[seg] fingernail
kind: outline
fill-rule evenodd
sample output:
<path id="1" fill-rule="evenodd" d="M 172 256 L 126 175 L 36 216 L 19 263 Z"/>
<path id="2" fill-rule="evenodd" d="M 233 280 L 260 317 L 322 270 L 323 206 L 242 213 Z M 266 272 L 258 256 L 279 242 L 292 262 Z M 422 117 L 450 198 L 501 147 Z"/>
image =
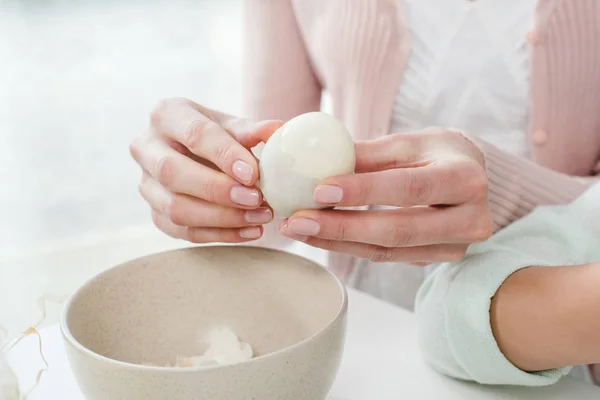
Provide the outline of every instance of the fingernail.
<path id="1" fill-rule="evenodd" d="M 311 219 L 303 218 L 297 218 L 288 222 L 286 229 L 286 231 L 290 232 L 297 235 L 313 236 L 318 234 L 320 231 L 320 224 L 316 221 Z"/>
<path id="2" fill-rule="evenodd" d="M 329 185 L 320 186 L 315 189 L 313 193 L 313 199 L 317 202 L 323 204 L 335 204 L 341 202 L 343 198 L 343 191 L 341 187 Z"/>
<path id="3" fill-rule="evenodd" d="M 238 160 L 233 163 L 232 171 L 235 177 L 243 183 L 248 183 L 251 181 L 253 174 L 253 169 L 248 163 Z"/>
<path id="4" fill-rule="evenodd" d="M 306 242 L 308 240 L 308 236 L 304 235 L 299 235 L 288 233 L 283 235 L 291 239 L 302 242 Z"/>
<path id="5" fill-rule="evenodd" d="M 245 239 L 256 239 L 260 237 L 261 235 L 261 229 L 258 227 L 248 227 L 240 229 L 239 233 L 240 237 L 244 238 Z"/>
<path id="6" fill-rule="evenodd" d="M 282 232 L 287 225 L 289 220 L 287 217 L 280 222 L 279 227 L 280 232 Z"/>
<path id="7" fill-rule="evenodd" d="M 257 190 L 241 186 L 236 186 L 231 189 L 230 196 L 231 200 L 235 203 L 245 206 L 258 206 L 260 201 L 260 196 Z"/>
<path id="8" fill-rule="evenodd" d="M 304 235 L 298 235 L 291 232 L 288 228 L 288 223 L 289 219 L 286 218 L 286 219 L 281 222 L 279 226 L 279 233 L 291 239 L 303 242 L 305 242 L 308 240 L 308 236 Z"/>
<path id="9" fill-rule="evenodd" d="M 260 209 L 246 211 L 244 215 L 245 220 L 249 223 L 254 224 L 264 224 L 270 222 L 273 218 L 273 214 L 269 208 L 258 208 Z"/>

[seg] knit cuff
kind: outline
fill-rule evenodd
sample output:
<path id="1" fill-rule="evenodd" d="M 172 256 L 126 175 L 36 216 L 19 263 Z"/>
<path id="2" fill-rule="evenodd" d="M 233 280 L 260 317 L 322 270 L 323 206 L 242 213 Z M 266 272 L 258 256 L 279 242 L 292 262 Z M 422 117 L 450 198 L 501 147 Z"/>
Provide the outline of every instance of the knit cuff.
<path id="1" fill-rule="evenodd" d="M 497 229 L 504 227 L 526 215 L 539 205 L 557 205 L 569 203 L 579 196 L 587 189 L 589 182 L 562 174 L 536 164 L 531 161 L 509 154 L 482 140 L 474 137 L 469 137 L 484 153 L 489 184 L 488 189 L 488 196 L 490 207 Z"/>

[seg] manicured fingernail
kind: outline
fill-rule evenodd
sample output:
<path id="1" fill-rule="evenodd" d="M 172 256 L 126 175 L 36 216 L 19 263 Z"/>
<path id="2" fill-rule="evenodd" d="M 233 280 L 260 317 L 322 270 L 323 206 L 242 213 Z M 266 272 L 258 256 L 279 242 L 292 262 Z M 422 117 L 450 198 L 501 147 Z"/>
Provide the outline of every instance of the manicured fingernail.
<path id="1" fill-rule="evenodd" d="M 239 160 L 234 162 L 232 169 L 233 175 L 243 183 L 248 183 L 251 181 L 253 174 L 253 168 L 247 163 L 243 161 Z"/>
<path id="2" fill-rule="evenodd" d="M 291 239 L 303 242 L 305 242 L 308 240 L 308 236 L 304 235 L 298 235 L 293 233 L 288 229 L 288 225 L 289 219 L 287 218 L 282 221 L 281 222 L 279 226 L 279 230 L 281 234 Z"/>
<path id="3" fill-rule="evenodd" d="M 273 214 L 269 208 L 263 207 L 265 208 L 261 208 L 254 210 L 250 210 L 245 212 L 244 217 L 247 222 L 253 224 L 264 224 L 270 222 L 273 218 Z"/>
<path id="4" fill-rule="evenodd" d="M 320 224 L 316 221 L 311 219 L 303 218 L 297 218 L 288 222 L 287 227 L 284 229 L 287 231 L 297 235 L 312 236 L 317 235 L 320 231 Z"/>
<path id="5" fill-rule="evenodd" d="M 248 227 L 240 229 L 239 233 L 240 237 L 244 238 L 245 239 L 258 239 L 261 235 L 261 229 L 258 227 Z"/>
<path id="6" fill-rule="evenodd" d="M 245 206 L 258 206 L 260 201 L 260 196 L 257 190 L 241 186 L 236 186 L 231 189 L 230 196 L 231 200 L 235 203 Z"/>
<path id="7" fill-rule="evenodd" d="M 282 232 L 287 225 L 289 220 L 287 217 L 280 222 L 279 227 L 280 232 Z"/>
<path id="8" fill-rule="evenodd" d="M 336 204 L 341 202 L 343 198 L 343 191 L 341 187 L 329 185 L 320 186 L 315 189 L 313 193 L 313 199 L 317 202 L 323 204 Z"/>
<path id="9" fill-rule="evenodd" d="M 308 236 L 304 235 L 299 235 L 288 233 L 289 234 L 285 234 L 285 236 L 291 239 L 302 242 L 306 242 L 308 240 Z"/>

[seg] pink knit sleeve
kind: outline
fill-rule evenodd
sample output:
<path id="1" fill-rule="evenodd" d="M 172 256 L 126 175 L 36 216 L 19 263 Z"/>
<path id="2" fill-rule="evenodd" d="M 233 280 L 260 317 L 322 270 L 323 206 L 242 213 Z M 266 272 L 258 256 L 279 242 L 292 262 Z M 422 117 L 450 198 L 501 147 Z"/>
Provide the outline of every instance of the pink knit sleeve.
<path id="1" fill-rule="evenodd" d="M 557 205 L 569 203 L 583 193 L 592 182 L 596 181 L 595 178 L 573 177 L 559 173 L 538 165 L 533 162 L 507 153 L 477 138 L 469 138 L 481 148 L 485 156 L 489 185 L 489 200 L 494 220 L 498 229 L 504 227 L 526 215 L 539 205 Z"/>
<path id="2" fill-rule="evenodd" d="M 256 119 L 278 119 L 287 120 L 302 113 L 319 110 L 320 106 L 322 88 L 312 68 L 290 0 L 244 0 L 244 21 L 245 25 L 244 46 L 244 62 L 242 70 L 244 74 L 244 108 L 249 117 Z"/>
<path id="3" fill-rule="evenodd" d="M 322 88 L 312 68 L 290 0 L 244 0 L 244 63 L 242 69 L 244 76 L 244 94 L 243 103 L 246 116 L 257 120 L 270 119 L 288 120 L 300 114 L 313 111 L 318 111 L 320 107 Z M 263 237 L 252 244 L 258 246 L 284 248 L 294 242 L 278 233 L 278 226 L 282 219 L 276 218 L 273 222 L 265 226 Z"/>

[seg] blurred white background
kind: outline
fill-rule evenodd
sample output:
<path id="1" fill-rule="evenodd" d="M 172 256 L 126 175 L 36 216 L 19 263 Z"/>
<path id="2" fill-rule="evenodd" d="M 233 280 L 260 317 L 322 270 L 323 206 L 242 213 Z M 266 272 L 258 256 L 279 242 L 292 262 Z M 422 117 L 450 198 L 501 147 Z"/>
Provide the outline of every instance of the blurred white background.
<path id="1" fill-rule="evenodd" d="M 0 0 L 0 180 L 2 187 L 0 199 L 0 258 L 4 259 L 47 249 L 74 246 L 108 237 L 115 238 L 131 236 L 151 229 L 149 211 L 136 191 L 140 172 L 128 154 L 128 144 L 133 137 L 146 128 L 149 111 L 160 98 L 172 96 L 184 96 L 231 113 L 240 113 L 241 77 L 241 0 Z"/>
<path id="2" fill-rule="evenodd" d="M 0 0 L 0 324 L 14 333 L 21 331 L 39 316 L 36 300 L 43 293 L 68 294 L 92 275 L 116 263 L 145 254 L 187 245 L 182 241 L 171 240 L 152 226 L 149 209 L 136 190 L 141 173 L 129 154 L 128 145 L 134 137 L 147 128 L 150 111 L 161 98 L 175 96 L 187 97 L 205 105 L 234 114 L 241 114 L 242 52 L 242 0 Z M 289 250 L 325 263 L 325 252 L 298 243 Z"/>

